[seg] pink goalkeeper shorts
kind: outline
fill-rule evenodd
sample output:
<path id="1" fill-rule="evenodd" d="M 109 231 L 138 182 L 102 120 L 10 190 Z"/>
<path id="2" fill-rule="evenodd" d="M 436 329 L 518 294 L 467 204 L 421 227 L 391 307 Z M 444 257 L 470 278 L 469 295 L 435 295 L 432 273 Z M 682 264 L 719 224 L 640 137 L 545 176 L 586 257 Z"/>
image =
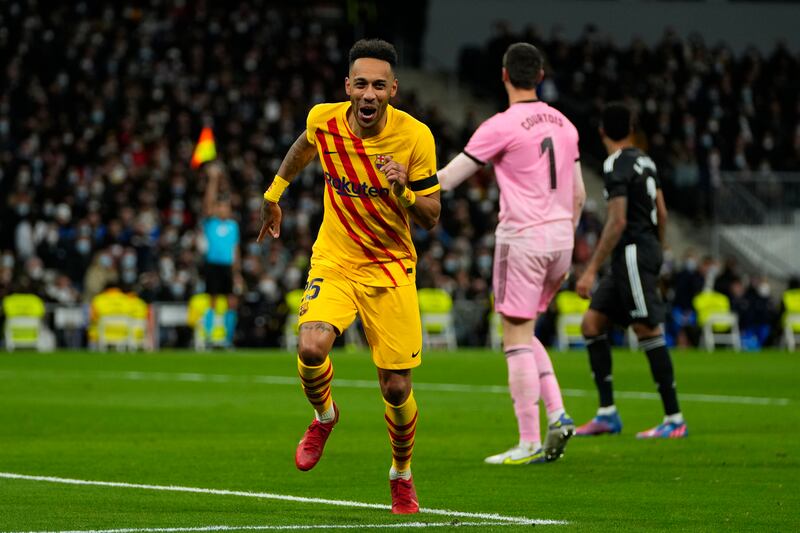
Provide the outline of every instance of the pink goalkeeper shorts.
<path id="1" fill-rule="evenodd" d="M 498 243 L 495 250 L 493 283 L 495 311 L 507 317 L 533 319 L 540 313 L 546 310 L 550 302 L 561 286 L 571 265 L 572 249 L 552 252 L 543 252 L 527 250 L 522 246 L 506 243 L 502 244 Z"/>

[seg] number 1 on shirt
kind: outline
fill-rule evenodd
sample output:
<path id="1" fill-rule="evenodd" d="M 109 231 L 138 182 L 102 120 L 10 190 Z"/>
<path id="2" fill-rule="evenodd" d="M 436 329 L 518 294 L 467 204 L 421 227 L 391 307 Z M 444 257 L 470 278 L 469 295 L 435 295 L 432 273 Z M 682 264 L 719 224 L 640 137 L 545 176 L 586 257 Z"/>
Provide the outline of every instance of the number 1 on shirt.
<path id="1" fill-rule="evenodd" d="M 551 137 L 545 137 L 540 144 L 540 155 L 543 155 L 545 151 L 548 151 L 550 174 L 550 186 L 551 190 L 555 190 L 557 187 L 556 166 L 553 142 Z"/>

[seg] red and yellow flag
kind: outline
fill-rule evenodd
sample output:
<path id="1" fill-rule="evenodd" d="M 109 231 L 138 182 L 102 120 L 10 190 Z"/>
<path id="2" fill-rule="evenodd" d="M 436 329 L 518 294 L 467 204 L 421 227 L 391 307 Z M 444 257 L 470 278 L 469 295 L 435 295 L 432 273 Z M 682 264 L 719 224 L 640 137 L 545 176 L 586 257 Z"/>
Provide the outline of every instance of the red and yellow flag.
<path id="1" fill-rule="evenodd" d="M 201 132 L 199 139 L 191 159 L 191 168 L 196 169 L 204 163 L 214 160 L 217 157 L 215 141 L 211 127 L 204 127 Z"/>

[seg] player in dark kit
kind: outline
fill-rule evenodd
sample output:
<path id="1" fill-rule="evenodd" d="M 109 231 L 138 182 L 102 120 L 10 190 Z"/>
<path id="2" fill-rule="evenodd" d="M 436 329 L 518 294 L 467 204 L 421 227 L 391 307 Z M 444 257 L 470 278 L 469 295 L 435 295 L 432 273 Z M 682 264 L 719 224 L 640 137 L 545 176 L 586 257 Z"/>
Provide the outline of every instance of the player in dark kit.
<path id="1" fill-rule="evenodd" d="M 596 417 L 576 430 L 576 435 L 595 435 L 621 432 L 622 426 L 613 398 L 611 352 L 607 334 L 612 324 L 632 327 L 647 357 L 664 406 L 665 416 L 663 422 L 654 428 L 637 434 L 637 438 L 681 438 L 687 436 L 687 427 L 679 408 L 675 386 L 673 368 L 661 328 L 665 315 L 664 305 L 659 295 L 657 285 L 661 265 L 667 212 L 653 160 L 632 144 L 633 123 L 631 110 L 622 103 L 612 103 L 604 108 L 600 133 L 609 156 L 604 163 L 605 194 L 608 202 L 608 217 L 594 253 L 585 271 L 576 284 L 576 290 L 581 297 L 591 298 L 591 305 L 582 322 L 582 333 L 586 341 L 593 376 L 599 393 L 600 405 Z M 603 277 L 593 292 L 597 272 L 610 254 L 612 258 L 610 274 Z"/>

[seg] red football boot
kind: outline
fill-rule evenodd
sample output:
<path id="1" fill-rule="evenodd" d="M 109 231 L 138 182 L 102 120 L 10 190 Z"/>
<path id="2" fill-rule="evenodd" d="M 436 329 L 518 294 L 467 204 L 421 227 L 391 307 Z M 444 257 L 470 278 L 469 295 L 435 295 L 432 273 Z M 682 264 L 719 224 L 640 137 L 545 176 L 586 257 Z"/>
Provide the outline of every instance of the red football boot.
<path id="1" fill-rule="evenodd" d="M 419 505 L 415 489 L 413 482 L 413 478 L 407 479 L 398 478 L 390 481 L 391 494 L 392 498 L 392 514 L 413 514 L 419 512 Z"/>
<path id="2" fill-rule="evenodd" d="M 307 471 L 313 468 L 321 458 L 325 444 L 332 430 L 337 423 L 339 418 L 339 411 L 334 401 L 333 406 L 335 415 L 333 421 L 328 423 L 323 423 L 316 419 L 311 423 L 297 447 L 295 459 L 297 468 L 302 471 Z"/>

